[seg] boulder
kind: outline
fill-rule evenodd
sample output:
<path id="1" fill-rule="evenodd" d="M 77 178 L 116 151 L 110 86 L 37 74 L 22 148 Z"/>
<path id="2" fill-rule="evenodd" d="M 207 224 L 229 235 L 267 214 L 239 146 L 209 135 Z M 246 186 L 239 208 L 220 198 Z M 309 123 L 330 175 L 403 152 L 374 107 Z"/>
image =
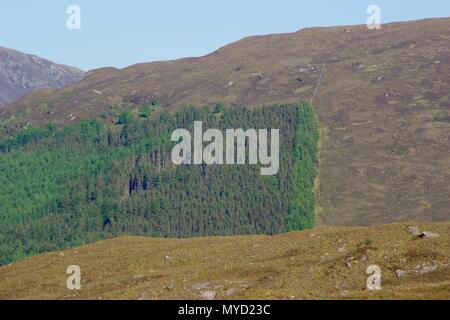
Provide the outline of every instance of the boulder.
<path id="1" fill-rule="evenodd" d="M 235 288 L 230 288 L 226 290 L 225 293 L 226 296 L 230 296 L 236 293 L 237 291 L 237 289 Z"/>
<path id="2" fill-rule="evenodd" d="M 427 231 L 424 231 L 418 236 L 423 239 L 432 238 L 438 238 L 439 236 L 439 234 Z"/>
<path id="3" fill-rule="evenodd" d="M 395 271 L 397 278 L 399 278 L 399 279 L 406 276 L 407 274 L 407 272 L 403 270 L 399 270 L 401 269 L 397 270 L 396 269 L 396 273 Z"/>
<path id="4" fill-rule="evenodd" d="M 420 236 L 421 232 L 420 231 L 417 227 L 408 227 L 407 230 L 410 234 L 416 236 Z"/>
<path id="5" fill-rule="evenodd" d="M 337 250 L 338 253 L 345 253 L 346 251 L 345 247 L 339 247 Z"/>
<path id="6" fill-rule="evenodd" d="M 168 285 L 166 285 L 165 288 L 166 290 L 170 290 L 169 291 L 174 289 L 176 287 L 174 285 L 170 284 Z"/>
<path id="7" fill-rule="evenodd" d="M 215 296 L 216 296 L 216 292 L 212 290 L 206 290 L 208 291 L 203 291 L 200 293 L 200 297 L 203 299 L 208 300 L 214 300 Z"/>
<path id="8" fill-rule="evenodd" d="M 192 285 L 192 288 L 195 290 L 200 290 L 208 288 L 210 285 L 210 283 L 208 282 L 201 282 L 203 283 L 199 283 Z"/>

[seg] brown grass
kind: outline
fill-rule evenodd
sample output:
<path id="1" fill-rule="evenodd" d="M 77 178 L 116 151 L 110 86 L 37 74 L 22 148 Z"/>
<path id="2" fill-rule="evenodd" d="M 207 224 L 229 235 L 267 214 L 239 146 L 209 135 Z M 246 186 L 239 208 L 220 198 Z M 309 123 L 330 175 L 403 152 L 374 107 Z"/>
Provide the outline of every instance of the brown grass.
<path id="1" fill-rule="evenodd" d="M 450 223 L 415 223 L 420 229 L 439 233 L 440 237 L 436 239 L 417 239 L 406 231 L 408 224 L 400 224 L 363 228 L 324 228 L 275 236 L 255 236 L 183 239 L 156 239 L 133 237 L 118 238 L 64 251 L 45 254 L 14 263 L 0 268 L 0 299 L 200 299 L 202 291 L 215 290 L 217 299 L 450 299 Z M 72 292 L 66 288 L 66 268 L 70 265 L 80 265 L 82 274 L 82 290 Z M 367 267 L 374 264 L 382 269 L 382 290 L 375 292 L 366 290 Z M 425 265 L 438 265 L 436 271 L 422 275 L 416 273 Z M 395 273 L 398 268 L 411 273 L 407 276 L 398 280 Z M 193 285 L 208 282 L 207 288 L 196 290 Z M 227 295 L 227 289 L 233 289 L 234 293 Z M 337 252 L 340 247 L 345 248 L 345 252 Z"/>

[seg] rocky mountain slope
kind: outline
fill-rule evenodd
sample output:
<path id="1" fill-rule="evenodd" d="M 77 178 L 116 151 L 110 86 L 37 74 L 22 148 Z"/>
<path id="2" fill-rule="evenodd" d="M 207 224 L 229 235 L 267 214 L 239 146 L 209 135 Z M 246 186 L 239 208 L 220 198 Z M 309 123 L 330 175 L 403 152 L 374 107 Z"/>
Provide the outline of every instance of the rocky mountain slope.
<path id="1" fill-rule="evenodd" d="M 84 74 L 82 70 L 72 67 L 56 64 L 52 62 L 33 55 L 26 54 L 21 52 L 6 48 L 0 46 L 0 106 L 14 101 L 36 89 L 43 88 L 59 88 L 73 83 L 82 79 Z"/>
<path id="2" fill-rule="evenodd" d="M 64 251 L 45 254 L 0 267 L 0 299 L 334 299 L 450 299 L 450 223 L 419 223 L 357 228 L 324 228 L 275 236 L 253 236 L 220 238 L 158 239 L 131 237 L 120 238 Z M 381 270 L 381 291 L 367 291 L 367 267 L 377 265 Z M 81 290 L 68 290 L 66 286 L 68 275 L 66 271 L 69 265 L 78 265 L 81 271 Z"/>
<path id="3" fill-rule="evenodd" d="M 118 112 L 156 101 L 167 110 L 176 110 L 188 105 L 208 105 L 221 102 L 235 106 L 251 106 L 313 99 L 323 132 L 319 181 L 317 193 L 319 220 L 326 225 L 367 225 L 414 220 L 444 221 L 450 218 L 450 45 L 450 19 L 427 20 L 383 25 L 382 30 L 370 30 L 363 26 L 305 29 L 295 33 L 250 37 L 227 46 L 207 56 L 173 61 L 138 64 L 121 70 L 110 68 L 89 72 L 85 79 L 63 89 L 38 90 L 13 104 L 0 113 L 2 127 L 17 129 L 27 124 L 42 125 L 52 122 L 62 125 L 89 118 L 102 116 L 106 121 L 115 122 Z"/>

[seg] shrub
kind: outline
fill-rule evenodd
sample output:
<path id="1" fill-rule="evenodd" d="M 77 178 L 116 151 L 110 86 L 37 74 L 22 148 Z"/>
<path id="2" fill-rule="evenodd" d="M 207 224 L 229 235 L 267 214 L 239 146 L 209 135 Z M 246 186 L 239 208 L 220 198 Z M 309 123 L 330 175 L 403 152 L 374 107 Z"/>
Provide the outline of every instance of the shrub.
<path id="1" fill-rule="evenodd" d="M 133 113 L 131 111 L 128 111 L 121 113 L 118 118 L 117 124 L 122 125 L 126 124 L 130 122 L 134 119 Z"/>

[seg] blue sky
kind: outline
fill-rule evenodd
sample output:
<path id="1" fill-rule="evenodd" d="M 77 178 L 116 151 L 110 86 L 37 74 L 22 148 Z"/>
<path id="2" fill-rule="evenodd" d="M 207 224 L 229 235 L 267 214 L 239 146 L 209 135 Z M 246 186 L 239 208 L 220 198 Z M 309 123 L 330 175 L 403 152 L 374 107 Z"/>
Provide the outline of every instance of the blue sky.
<path id="1" fill-rule="evenodd" d="M 417 1 L 413 0 L 311 0 L 307 1 L 299 0 L 135 0 L 42 0 L 38 1 L 22 0 L 0 0 L 0 45 L 33 54 L 58 62 L 79 67 L 85 70 L 107 66 L 124 67 L 135 63 L 205 55 L 224 45 L 250 35 L 293 32 L 305 27 L 362 24 L 366 23 L 367 18 L 366 9 L 370 4 L 380 5 L 383 22 L 401 21 L 437 17 L 450 17 L 450 0 Z M 66 12 L 68 5 L 78 5 L 81 10 L 81 29 L 69 31 L 66 26 L 66 21 L 69 16 Z"/>

